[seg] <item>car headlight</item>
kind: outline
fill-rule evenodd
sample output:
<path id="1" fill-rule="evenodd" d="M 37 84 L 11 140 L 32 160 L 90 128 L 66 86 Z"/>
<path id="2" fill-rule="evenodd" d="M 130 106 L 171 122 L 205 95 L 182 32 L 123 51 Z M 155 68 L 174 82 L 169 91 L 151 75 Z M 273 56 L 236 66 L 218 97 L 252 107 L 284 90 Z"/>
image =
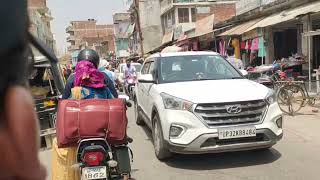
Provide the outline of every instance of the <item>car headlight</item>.
<path id="1" fill-rule="evenodd" d="M 163 100 L 165 108 L 167 109 L 178 110 L 183 110 L 192 111 L 192 107 L 193 103 L 192 102 L 181 99 L 167 94 L 166 93 L 162 93 L 160 94 Z"/>
<path id="2" fill-rule="evenodd" d="M 266 99 L 266 101 L 270 104 L 272 104 L 276 102 L 277 101 L 276 98 L 276 93 L 272 90 L 270 90 L 268 94 L 265 99 Z"/>

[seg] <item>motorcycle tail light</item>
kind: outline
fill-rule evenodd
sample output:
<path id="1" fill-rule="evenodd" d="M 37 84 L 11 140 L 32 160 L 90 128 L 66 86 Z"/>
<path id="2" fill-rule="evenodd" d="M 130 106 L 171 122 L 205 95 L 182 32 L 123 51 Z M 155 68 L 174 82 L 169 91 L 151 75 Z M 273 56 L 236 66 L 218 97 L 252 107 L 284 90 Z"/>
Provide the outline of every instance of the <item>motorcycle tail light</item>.
<path id="1" fill-rule="evenodd" d="M 84 155 L 84 161 L 87 165 L 92 166 L 97 166 L 103 161 L 104 157 L 104 153 L 100 152 L 86 152 Z"/>

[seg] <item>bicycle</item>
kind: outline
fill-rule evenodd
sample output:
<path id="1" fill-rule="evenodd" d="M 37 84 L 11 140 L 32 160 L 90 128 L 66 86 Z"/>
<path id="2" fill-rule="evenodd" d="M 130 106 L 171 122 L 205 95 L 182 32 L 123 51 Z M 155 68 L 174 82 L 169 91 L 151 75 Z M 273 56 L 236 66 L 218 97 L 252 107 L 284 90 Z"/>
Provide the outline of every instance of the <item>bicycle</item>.
<path id="1" fill-rule="evenodd" d="M 307 90 L 306 84 L 305 80 L 307 79 L 304 77 L 298 77 L 298 79 L 302 79 L 303 80 L 293 81 L 278 81 L 278 83 L 282 83 L 282 85 L 277 91 L 277 101 L 281 110 L 285 113 L 290 115 L 294 115 L 296 113 L 301 110 L 301 108 L 306 106 L 307 105 L 314 106 L 316 101 L 319 98 L 318 95 L 314 96 L 311 96 Z"/>

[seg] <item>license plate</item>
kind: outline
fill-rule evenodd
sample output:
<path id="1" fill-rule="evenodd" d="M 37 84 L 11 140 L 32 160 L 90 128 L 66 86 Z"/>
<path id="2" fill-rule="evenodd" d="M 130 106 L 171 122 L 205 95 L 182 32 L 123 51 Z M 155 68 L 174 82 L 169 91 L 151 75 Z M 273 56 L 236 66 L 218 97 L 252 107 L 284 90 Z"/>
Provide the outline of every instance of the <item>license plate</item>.
<path id="1" fill-rule="evenodd" d="M 226 128 L 222 128 L 218 130 L 219 135 L 219 139 L 232 139 L 236 138 L 251 137 L 255 137 L 256 135 L 256 129 L 257 128 L 249 126 L 251 127 L 242 127 Z"/>
<path id="2" fill-rule="evenodd" d="M 82 176 L 84 180 L 90 180 L 101 179 L 105 179 L 107 178 L 107 174 L 106 167 L 104 166 L 100 166 L 96 167 L 86 167 L 82 169 Z"/>

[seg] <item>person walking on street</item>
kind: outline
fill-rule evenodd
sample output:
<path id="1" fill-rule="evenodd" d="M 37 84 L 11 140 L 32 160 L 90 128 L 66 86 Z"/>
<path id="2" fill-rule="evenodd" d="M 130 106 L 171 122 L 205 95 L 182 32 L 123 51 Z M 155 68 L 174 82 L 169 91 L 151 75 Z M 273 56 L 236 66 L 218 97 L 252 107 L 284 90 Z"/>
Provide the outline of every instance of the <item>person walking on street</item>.
<path id="1" fill-rule="evenodd" d="M 238 59 L 235 57 L 234 48 L 230 47 L 228 47 L 227 50 L 227 58 L 226 58 L 235 68 L 240 69 L 244 69 L 244 66 L 242 60 Z"/>
<path id="2" fill-rule="evenodd" d="M 113 65 L 109 64 L 105 66 L 103 66 L 100 68 L 98 69 L 110 78 L 109 79 L 115 84 L 115 74 L 112 70 L 112 66 Z"/>

